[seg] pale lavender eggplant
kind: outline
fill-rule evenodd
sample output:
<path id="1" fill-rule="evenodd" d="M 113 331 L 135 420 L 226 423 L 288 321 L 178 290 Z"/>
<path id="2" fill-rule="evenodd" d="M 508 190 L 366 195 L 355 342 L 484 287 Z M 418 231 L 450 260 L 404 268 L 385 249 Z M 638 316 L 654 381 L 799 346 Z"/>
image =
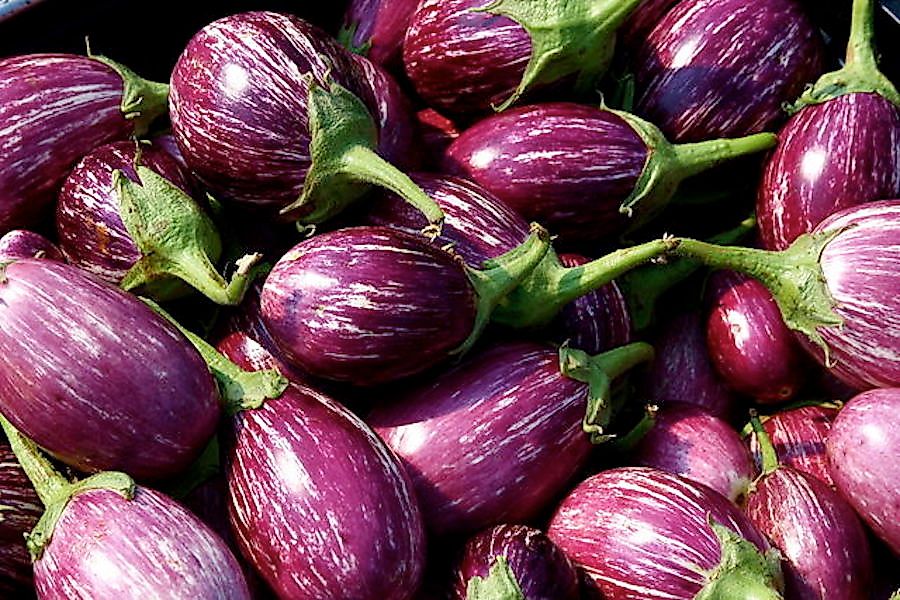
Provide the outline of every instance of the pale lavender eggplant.
<path id="1" fill-rule="evenodd" d="M 387 68 L 402 68 L 402 55 L 403 41 L 419 0 L 351 0 L 344 13 L 342 36 L 344 43 L 352 49 L 359 51 L 374 63 Z"/>
<path id="2" fill-rule="evenodd" d="M 739 0 L 682 0 L 658 22 L 641 47 L 634 64 L 636 79 L 636 113 L 657 125 L 674 142 L 692 142 L 715 138 L 740 136 L 767 130 L 778 123 L 784 115 L 782 104 L 793 100 L 820 75 L 823 65 L 823 45 L 818 31 L 804 13 L 802 6 L 793 0 L 761 0 L 750 3 Z"/>
<path id="3" fill-rule="evenodd" d="M 182 471 L 199 454 L 213 433 L 221 410 L 216 385 L 203 359 L 180 333 L 139 300 L 71 265 L 25 258 L 5 266 L 0 293 L 0 406 L 4 415 L 27 436 L 67 464 L 88 472 L 111 469 L 123 470 L 140 479 L 163 478 Z"/>
<path id="4" fill-rule="evenodd" d="M 439 171 L 444 154 L 449 145 L 459 136 L 460 131 L 456 124 L 448 118 L 442 115 L 433 109 L 428 108 L 418 111 L 415 115 L 415 119 L 418 141 L 422 145 L 416 150 L 423 153 L 422 162 L 422 168 L 432 171 Z"/>
<path id="5" fill-rule="evenodd" d="M 826 451 L 829 461 L 831 475 L 839 491 L 868 525 L 896 554 L 900 554 L 900 444 L 900 388 L 887 388 L 867 391 L 855 397 L 845 405 L 836 418 L 826 441 Z"/>
<path id="6" fill-rule="evenodd" d="M 0 237 L 0 262 L 25 258 L 42 258 L 61 262 L 66 260 L 57 246 L 40 234 L 27 230 L 13 230 Z"/>
<path id="7" fill-rule="evenodd" d="M 833 421 L 838 412 L 837 408 L 811 405 L 777 412 L 764 420 L 762 424 L 774 447 L 779 464 L 792 468 L 816 479 L 829 486 L 834 487 L 834 483 L 831 477 L 825 449 L 825 444 Z M 757 466 L 761 467 L 760 452 L 755 433 L 751 433 L 747 438 L 748 444 Z"/>
<path id="8" fill-rule="evenodd" d="M 695 406 L 677 403 L 667 403 L 656 415 L 653 425 L 630 454 L 630 463 L 660 469 L 706 485 L 736 503 L 744 496 L 756 474 L 752 458 L 736 430 L 723 420 Z"/>
<path id="9" fill-rule="evenodd" d="M 782 553 L 786 597 L 798 600 L 868 600 L 873 577 L 869 545 L 861 523 L 851 507 L 839 494 L 817 479 L 788 467 L 780 467 L 755 482 L 746 504 L 745 511 L 752 523 Z"/>
<path id="10" fill-rule="evenodd" d="M 228 480 L 230 521 L 240 549 L 279 597 L 310 598 L 411 599 L 421 581 L 425 551 L 424 528 L 412 486 L 400 463 L 369 428 L 344 407 L 310 387 L 292 383 L 281 396 L 257 408 L 234 415 L 224 441 L 225 472 Z M 248 354 L 246 345 L 219 346 L 241 367 L 250 369 L 268 368 L 272 365 L 264 355 Z"/>
<path id="11" fill-rule="evenodd" d="M 34 564 L 35 587 L 40 598 L 48 600 L 70 600 L 76 598 L 180 598 L 249 600 L 250 596 L 240 567 L 230 550 L 216 534 L 185 508 L 165 495 L 148 488 L 138 487 L 133 499 L 127 500 L 118 492 L 106 489 L 87 490 L 75 494 L 66 506 L 42 555 Z"/>
<path id="12" fill-rule="evenodd" d="M 724 382 L 734 390 L 764 404 L 786 402 L 795 396 L 807 380 L 806 356 L 790 329 L 786 326 L 776 303 L 764 285 L 748 276 L 731 271 L 718 271 L 712 275 L 707 284 L 706 292 L 709 309 L 706 324 L 706 339 L 711 361 Z"/>
<path id="13" fill-rule="evenodd" d="M 574 567 L 562 551 L 551 542 L 544 533 L 537 529 L 522 525 L 498 525 L 473 537 L 466 543 L 462 557 L 456 570 L 455 600 L 467 600 L 467 588 L 470 580 L 475 577 L 486 579 L 498 556 L 505 558 L 509 568 L 516 580 L 524 600 L 578 600 L 579 580 Z"/>
<path id="14" fill-rule="evenodd" d="M 25 544 L 24 535 L 34 527 L 43 513 L 43 507 L 34 489 L 8 445 L 0 443 L 0 504 L 3 508 L 3 517 L 0 521 L 0 594 L 5 598 L 27 597 L 28 592 L 33 588 L 31 559 Z"/>

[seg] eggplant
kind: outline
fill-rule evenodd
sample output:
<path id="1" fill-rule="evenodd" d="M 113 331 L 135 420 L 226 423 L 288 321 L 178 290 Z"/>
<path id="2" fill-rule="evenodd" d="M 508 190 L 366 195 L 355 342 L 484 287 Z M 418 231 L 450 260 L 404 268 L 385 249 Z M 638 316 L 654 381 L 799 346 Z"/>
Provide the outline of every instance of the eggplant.
<path id="1" fill-rule="evenodd" d="M 377 404 L 365 420 L 399 457 L 411 476 L 428 528 L 436 535 L 467 534 L 495 524 L 525 522 L 539 514 L 558 495 L 586 463 L 594 442 L 606 441 L 611 409 L 608 397 L 610 382 L 652 355 L 652 348 L 639 342 L 593 357 L 572 348 L 559 349 L 531 342 L 498 343 L 466 358 L 459 365 Z"/>
<path id="2" fill-rule="evenodd" d="M 0 444 L 0 504 L 3 508 L 3 517 L 0 521 L 0 594 L 7 598 L 17 598 L 25 596 L 33 589 L 33 582 L 31 560 L 23 537 L 36 525 L 43 512 L 41 503 L 32 485 L 16 459 L 10 447 L 5 444 Z"/>
<path id="3" fill-rule="evenodd" d="M 900 197 L 900 94 L 890 81 L 878 70 L 873 45 L 875 3 L 871 0 L 854 0 L 850 38 L 844 68 L 825 75 L 791 108 L 795 113 L 779 133 L 779 145 L 767 162 L 757 198 L 757 209 L 763 246 L 771 250 L 785 250 L 799 235 L 809 232 L 827 216 L 842 209 L 869 201 Z"/>
<path id="4" fill-rule="evenodd" d="M 660 20 L 645 40 L 634 61 L 636 88 L 635 112 L 658 126 L 674 142 L 696 142 L 712 138 L 741 136 L 768 130 L 779 123 L 783 116 L 782 105 L 795 99 L 809 83 L 821 74 L 824 62 L 824 47 L 819 33 L 796 0 L 760 0 L 751 4 L 740 0 L 682 0 Z"/>
<path id="5" fill-rule="evenodd" d="M 366 57 L 375 64 L 392 70 L 402 68 L 402 53 L 403 41 L 410 22 L 420 0 L 352 0 L 345 9 L 342 27 L 337 37 L 344 46 Z"/>
<path id="6" fill-rule="evenodd" d="M 713 274 L 707 284 L 706 292 L 709 309 L 706 325 L 707 346 L 713 364 L 725 383 L 734 390 L 764 404 L 786 402 L 795 396 L 807 380 L 806 356 L 790 329 L 785 325 L 775 301 L 764 285 L 749 276 L 729 271 L 720 271 Z"/>
<path id="7" fill-rule="evenodd" d="M 233 413 L 223 441 L 223 456 L 228 484 L 229 520 L 241 551 L 279 597 L 306 598 L 411 599 L 420 582 L 424 565 L 424 526 L 411 483 L 398 460 L 367 426 L 347 409 L 305 384 L 292 383 L 280 397 L 266 401 L 260 407 Z M 236 339 L 228 346 L 220 346 L 235 363 L 246 369 L 272 368 L 271 359 Z"/>
<path id="8" fill-rule="evenodd" d="M 666 598 L 674 600 L 702 598 L 726 598 L 730 600 L 782 598 L 777 589 L 781 574 L 777 555 L 769 552 L 768 545 L 745 516 L 723 496 L 703 485 L 663 471 L 642 467 L 624 467 L 601 472 L 580 483 L 560 504 L 549 525 L 548 534 L 552 541 L 589 575 L 603 598 L 608 600 Z"/>
<path id="9" fill-rule="evenodd" d="M 677 4 L 680 0 L 643 0 L 625 22 L 618 33 L 619 38 L 618 43 L 631 55 L 635 54 L 645 42 L 650 33 L 668 12 Z"/>
<path id="10" fill-rule="evenodd" d="M 359 61 L 321 30 L 294 16 L 269 12 L 248 12 L 226 17 L 207 25 L 190 40 L 173 70 L 170 109 L 173 133 L 190 168 L 218 199 L 294 214 L 305 224 L 318 224 L 336 215 L 376 184 L 397 192 L 424 213 L 433 229 L 438 229 L 442 216 L 438 207 L 404 175 L 377 154 L 378 139 L 389 134 L 378 128 L 377 92 L 373 90 Z"/>
<path id="11" fill-rule="evenodd" d="M 182 471 L 197 457 L 213 433 L 220 413 L 218 390 L 205 362 L 185 338 L 136 298 L 70 265 L 45 260 L 23 259 L 4 265 L 0 286 L 0 413 L 62 462 L 87 472 L 119 468 L 140 479 L 161 479 Z"/>
<path id="12" fill-rule="evenodd" d="M 66 260 L 57 246 L 40 234 L 27 230 L 11 230 L 0 238 L 0 263 L 25 258 L 42 258 L 62 262 Z"/>
<path id="13" fill-rule="evenodd" d="M 651 217 L 669 201 L 682 180 L 735 157 L 762 151 L 774 146 L 776 139 L 771 133 L 730 140 L 719 139 L 692 145 L 671 145 L 655 126 L 629 113 L 570 103 L 557 102 L 522 107 L 483 119 L 463 132 L 447 150 L 444 166 L 446 172 L 468 178 L 482 186 L 529 220 L 537 221 L 547 227 L 565 247 L 576 248 L 606 240 Z"/>
<path id="14" fill-rule="evenodd" d="M 900 388 L 887 388 L 867 391 L 851 399 L 838 414 L 827 437 L 825 446 L 830 466 L 830 473 L 839 492 L 844 496 L 877 536 L 891 548 L 895 555 L 900 555 L 900 482 L 898 454 L 898 415 L 900 411 Z"/>
<path id="15" fill-rule="evenodd" d="M 0 235 L 15 227 L 28 227 L 37 224 L 53 201 L 68 171 L 78 159 L 105 142 L 144 134 L 154 119 L 166 111 L 167 86 L 142 79 L 125 67 L 102 57 L 87 57 L 64 54 L 34 54 L 4 58 L 0 64 L 0 159 Z"/>
<path id="16" fill-rule="evenodd" d="M 433 109 L 428 108 L 418 111 L 414 116 L 419 142 L 421 144 L 420 151 L 423 151 L 422 164 L 423 168 L 429 171 L 438 171 L 446 149 L 459 135 L 460 131 L 455 123 Z"/>
<path id="17" fill-rule="evenodd" d="M 486 597 L 490 590 L 502 590 L 504 585 L 514 589 L 522 600 L 577 600 L 579 596 L 579 579 L 575 569 L 563 552 L 552 543 L 542 531 L 523 525 L 498 525 L 475 536 L 467 542 L 456 570 L 455 599 L 460 600 Z"/>

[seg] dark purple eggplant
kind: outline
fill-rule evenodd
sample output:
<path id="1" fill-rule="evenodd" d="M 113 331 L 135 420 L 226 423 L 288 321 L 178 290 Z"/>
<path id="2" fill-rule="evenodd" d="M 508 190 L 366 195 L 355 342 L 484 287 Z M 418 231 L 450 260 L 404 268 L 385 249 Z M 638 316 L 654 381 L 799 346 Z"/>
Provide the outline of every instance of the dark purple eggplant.
<path id="1" fill-rule="evenodd" d="M 0 410 L 14 425 L 62 461 L 87 473 L 107 469 L 121 469 L 140 479 L 161 479 L 183 470 L 198 455 L 215 430 L 220 411 L 217 387 L 204 361 L 179 332 L 157 316 L 139 300 L 73 266 L 46 260 L 24 259 L 7 264 L 0 274 Z"/>
<path id="2" fill-rule="evenodd" d="M 41 258 L 63 262 L 65 259 L 58 247 L 40 234 L 26 230 L 11 230 L 0 238 L 0 263 L 18 259 L 29 258 Z"/>
<path id="3" fill-rule="evenodd" d="M 769 133 L 732 140 L 714 140 L 697 144 L 671 145 L 655 126 L 630 114 L 613 110 L 569 103 L 549 103 L 519 108 L 483 119 L 462 133 L 448 149 L 444 166 L 446 171 L 472 180 L 491 192 L 527 219 L 542 223 L 567 246 L 574 247 L 606 240 L 649 218 L 669 201 L 682 180 L 735 157 L 762 151 L 775 145 L 776 137 Z"/>
<path id="4" fill-rule="evenodd" d="M 365 56 L 374 63 L 392 70 L 402 68 L 402 53 L 403 41 L 411 19 L 420 0 L 351 0 L 344 13 L 342 28 L 337 38 L 349 49 Z"/>
<path id="5" fill-rule="evenodd" d="M 706 327 L 707 346 L 713 364 L 724 381 L 729 387 L 762 403 L 786 402 L 795 396 L 807 379 L 806 356 L 790 329 L 785 325 L 775 301 L 763 284 L 746 275 L 728 271 L 715 272 L 707 284 L 707 301 L 709 305 Z"/>
<path id="6" fill-rule="evenodd" d="M 669 598 L 673 600 L 692 600 L 696 598 L 727 598 L 731 600 L 782 599 L 777 589 L 780 575 L 778 556 L 769 553 L 767 544 L 746 517 L 724 497 L 708 487 L 660 470 L 640 467 L 625 467 L 601 472 L 578 485 L 561 503 L 550 523 L 548 534 L 552 541 L 592 578 L 605 600 L 631 600 L 641 598 Z"/>
<path id="7" fill-rule="evenodd" d="M 509 589 L 519 593 L 515 597 L 524 600 L 578 600 L 579 580 L 575 569 L 563 552 L 552 543 L 542 531 L 523 525 L 499 525 L 475 536 L 467 542 L 456 570 L 455 600 L 487 597 L 488 592 Z"/>
<path id="8" fill-rule="evenodd" d="M 268 12 L 252 12 L 229 16 L 207 25 L 191 39 L 173 70 L 170 106 L 173 132 L 190 168 L 218 198 L 243 204 L 261 206 L 298 216 L 303 223 L 316 224 L 333 217 L 375 185 L 388 186 L 423 211 L 431 225 L 439 225 L 442 218 L 439 208 L 404 175 L 375 153 L 380 138 L 389 135 L 379 129 L 378 92 L 373 90 L 360 62 L 317 27 L 292 16 Z"/>
<path id="9" fill-rule="evenodd" d="M 855 397 L 844 406 L 833 423 L 826 441 L 826 451 L 830 466 L 830 473 L 838 490 L 881 540 L 887 543 L 896 555 L 900 555 L 900 448 L 900 387 L 867 391 Z"/>
<path id="10" fill-rule="evenodd" d="M 607 399 L 610 382 L 630 368 L 652 357 L 652 349 L 645 344 L 632 344 L 595 357 L 570 348 L 560 349 L 529 342 L 506 342 L 471 355 L 454 368 L 378 404 L 366 420 L 401 459 L 413 481 L 428 528 L 438 535 L 471 533 L 490 525 L 531 520 L 558 495 L 587 461 L 594 441 L 604 441 L 611 410 Z"/>
<path id="11" fill-rule="evenodd" d="M 25 544 L 25 536 L 37 523 L 43 512 L 42 505 L 32 485 L 7 444 L 0 444 L 0 506 L 2 506 L 2 519 L 0 519 L 0 594 L 5 598 L 15 598 L 26 597 L 33 586 L 31 559 Z"/>
<path id="12" fill-rule="evenodd" d="M 838 71 L 824 75 L 792 108 L 798 111 L 781 130 L 777 149 L 767 163 L 757 199 L 760 234 L 765 247 L 771 250 L 785 250 L 799 235 L 809 232 L 826 217 L 839 210 L 869 201 L 900 196 L 900 95 L 891 82 L 878 70 L 873 46 L 875 1 L 870 0 L 854 0 L 851 30 L 844 67 Z"/>
<path id="13" fill-rule="evenodd" d="M 418 588 L 424 565 L 424 529 L 412 486 L 399 461 L 368 427 L 344 407 L 310 387 L 293 382 L 279 398 L 268 400 L 257 408 L 240 411 L 232 417 L 222 448 L 229 491 L 229 518 L 240 549 L 279 597 L 309 598 L 410 599 Z M 270 357 L 259 354 L 253 346 L 234 341 L 221 348 L 241 367 L 249 369 L 272 368 Z"/>
<path id="14" fill-rule="evenodd" d="M 792 0 L 760 0 L 750 3 L 739 0 L 682 0 L 661 19 L 642 45 L 635 60 L 636 90 L 636 113 L 656 124 L 667 137 L 676 142 L 696 142 L 712 138 L 741 136 L 768 130 L 782 119 L 782 105 L 796 98 L 822 71 L 824 53 L 821 37 L 799 3 Z"/>
<path id="15" fill-rule="evenodd" d="M 105 142 L 144 134 L 154 119 L 165 112 L 168 86 L 141 79 L 128 69 L 105 58 L 58 54 L 37 54 L 0 59 L 0 154 L 0 235 L 13 227 L 34 225 L 53 201 L 66 174 L 78 159 Z"/>
<path id="16" fill-rule="evenodd" d="M 447 147 L 459 136 L 460 131 L 454 122 L 432 109 L 422 109 L 415 114 L 415 120 L 419 143 L 421 144 L 419 151 L 423 152 L 422 163 L 423 168 L 430 171 L 438 171 Z"/>

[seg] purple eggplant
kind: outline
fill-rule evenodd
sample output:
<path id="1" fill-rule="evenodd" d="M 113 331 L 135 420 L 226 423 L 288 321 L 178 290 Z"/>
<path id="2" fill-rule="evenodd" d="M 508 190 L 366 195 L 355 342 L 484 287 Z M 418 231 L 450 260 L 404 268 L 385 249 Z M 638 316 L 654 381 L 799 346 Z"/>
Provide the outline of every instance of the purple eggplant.
<path id="1" fill-rule="evenodd" d="M 764 285 L 748 276 L 730 271 L 720 271 L 713 274 L 707 285 L 707 298 L 710 305 L 706 326 L 707 345 L 712 362 L 725 383 L 733 389 L 762 403 L 776 403 L 791 400 L 806 381 L 806 356 L 790 329 L 785 325 L 775 301 Z"/>
<path id="2" fill-rule="evenodd" d="M 57 54 L 37 54 L 0 59 L 0 165 L 0 235 L 13 227 L 35 225 L 51 204 L 66 174 L 78 159 L 105 142 L 144 134 L 153 119 L 165 112 L 167 86 L 143 80 L 126 68 L 104 58 Z"/>
<path id="3" fill-rule="evenodd" d="M 26 230 L 11 230 L 0 238 L 0 263 L 18 259 L 29 258 L 42 258 L 62 262 L 66 261 L 58 247 L 40 234 Z"/>
<path id="4" fill-rule="evenodd" d="M 423 211 L 431 225 L 438 226 L 443 216 L 435 204 L 404 175 L 376 154 L 379 138 L 391 136 L 380 128 L 379 99 L 385 91 L 375 91 L 363 65 L 323 31 L 296 17 L 270 12 L 252 12 L 229 16 L 207 25 L 191 39 L 173 70 L 170 106 L 173 132 L 190 168 L 216 197 L 242 204 L 261 206 L 298 216 L 303 223 L 316 224 L 333 217 L 365 193 L 371 184 L 385 186 L 395 191 Z"/>
<path id="5" fill-rule="evenodd" d="M 650 33 L 668 12 L 677 4 L 680 0 L 643 0 L 621 27 L 619 34 L 619 44 L 630 54 L 635 54 L 645 42 Z"/>
<path id="6" fill-rule="evenodd" d="M 625 467 L 601 472 L 578 485 L 560 504 L 549 526 L 548 535 L 576 564 L 586 571 L 605 600 L 629 600 L 641 598 L 668 598 L 675 600 L 702 598 L 727 598 L 731 600 L 781 599 L 776 587 L 781 575 L 777 556 L 767 553 L 768 546 L 746 517 L 724 497 L 706 486 L 663 471 L 640 467 Z"/>
<path id="7" fill-rule="evenodd" d="M 347 47 L 365 56 L 375 64 L 392 69 L 402 68 L 402 53 L 403 41 L 411 19 L 420 0 L 352 0 L 345 10 L 342 28 L 337 38 Z"/>
<path id="8" fill-rule="evenodd" d="M 469 357 L 454 368 L 377 405 L 366 420 L 401 459 L 413 481 L 428 528 L 437 535 L 470 533 L 491 525 L 531 520 L 554 499 L 586 463 L 592 448 L 591 441 L 602 441 L 611 416 L 607 396 L 610 382 L 635 365 L 650 358 L 652 351 L 646 344 L 632 344 L 595 357 L 570 348 L 557 349 L 532 342 L 509 342 L 492 346 Z"/>
<path id="9" fill-rule="evenodd" d="M 900 472 L 900 445 L 900 387 L 867 391 L 853 398 L 839 413 L 826 440 L 826 451 L 830 466 L 830 472 L 838 490 L 849 502 L 866 523 L 896 554 L 900 555 Z"/>
<path id="10" fill-rule="evenodd" d="M 32 485 L 8 445 L 2 444 L 0 448 L 0 504 L 3 508 L 3 517 L 0 521 L 0 593 L 6 598 L 18 598 L 26 595 L 33 588 L 31 560 L 23 538 L 37 523 L 43 512 L 41 503 Z"/>
<path id="11" fill-rule="evenodd" d="M 109 469 L 121 469 L 140 479 L 161 479 L 183 470 L 198 455 L 215 430 L 220 411 L 217 386 L 200 355 L 177 330 L 158 317 L 138 299 L 69 265 L 43 260 L 25 259 L 3 266 L 0 282 L 0 410 L 13 424 L 63 462 L 87 472 Z"/>
<path id="12" fill-rule="evenodd" d="M 419 585 L 424 565 L 424 528 L 411 484 L 399 461 L 364 423 L 342 406 L 308 386 L 292 383 L 280 397 L 234 415 L 222 445 L 228 486 L 230 521 L 241 551 L 279 597 L 314 598 L 352 597 L 361 599 L 411 598 Z M 272 368 L 270 360 L 249 345 L 232 343 L 222 348 L 239 366 L 249 369 Z"/>
<path id="13" fill-rule="evenodd" d="M 757 210 L 762 241 L 768 250 L 786 249 L 799 235 L 809 232 L 826 217 L 839 210 L 869 201 L 900 196 L 900 94 L 893 85 L 877 68 L 873 43 L 874 1 L 856 0 L 853 4 L 853 19 L 845 64 L 841 70 L 824 75 L 792 108 L 798 111 L 779 133 L 779 145 L 767 164 L 757 198 Z"/>
<path id="14" fill-rule="evenodd" d="M 491 192 L 526 218 L 543 224 L 567 246 L 582 246 L 609 238 L 650 217 L 669 201 L 682 180 L 737 156 L 758 152 L 774 146 L 777 138 L 769 133 L 732 140 L 718 140 L 686 145 L 671 145 L 655 126 L 630 114 L 603 108 L 567 103 L 549 103 L 522 107 L 483 119 L 462 133 L 446 151 L 445 171 L 471 179 Z"/>
<path id="15" fill-rule="evenodd" d="M 438 171 L 445 152 L 449 145 L 459 136 L 460 131 L 454 122 L 432 109 L 422 109 L 415 114 L 415 118 L 418 140 L 421 145 L 419 150 L 423 152 L 422 165 L 425 170 Z"/>
<path id="16" fill-rule="evenodd" d="M 456 570 L 455 600 L 484 597 L 477 594 L 486 594 L 490 590 L 505 589 L 501 586 L 513 586 L 522 600 L 578 600 L 579 580 L 574 567 L 560 549 L 555 546 L 542 531 L 523 525 L 499 525 L 475 536 L 466 543 L 462 557 Z"/>
<path id="17" fill-rule="evenodd" d="M 656 124 L 674 142 L 696 142 L 712 138 L 741 136 L 768 130 L 783 118 L 782 104 L 793 100 L 821 73 L 824 60 L 821 36 L 798 2 L 791 0 L 761 0 L 750 3 L 739 0 L 682 0 L 658 22 L 641 47 L 635 60 L 636 92 L 636 113 Z"/>

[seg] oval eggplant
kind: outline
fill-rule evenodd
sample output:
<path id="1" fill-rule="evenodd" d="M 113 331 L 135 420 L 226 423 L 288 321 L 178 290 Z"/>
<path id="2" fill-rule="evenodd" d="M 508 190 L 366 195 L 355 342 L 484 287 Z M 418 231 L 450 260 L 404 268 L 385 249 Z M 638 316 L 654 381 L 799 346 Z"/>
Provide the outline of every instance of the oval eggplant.
<path id="1" fill-rule="evenodd" d="M 3 508 L 3 517 L 0 521 L 0 594 L 8 598 L 26 597 L 33 588 L 32 565 L 24 537 L 37 523 L 43 512 L 43 508 L 34 489 L 8 445 L 0 444 L 0 504 Z"/>
<path id="2" fill-rule="evenodd" d="M 72 266 L 45 260 L 24 259 L 6 265 L 0 285 L 0 406 L 4 415 L 18 428 L 65 463 L 87 472 L 118 468 L 143 479 L 160 479 L 182 471 L 200 452 L 213 433 L 220 413 L 218 391 L 208 368 L 191 344 L 175 329 L 136 298 Z"/>
<path id="3" fill-rule="evenodd" d="M 0 238 L 0 262 L 26 258 L 41 258 L 62 262 L 66 260 L 57 246 L 41 235 L 27 230 L 11 230 Z"/>
<path id="4" fill-rule="evenodd" d="M 338 37 L 348 48 L 365 56 L 374 63 L 389 69 L 402 68 L 402 53 L 403 41 L 411 19 L 420 0 L 351 0 L 344 13 L 342 29 Z"/>

